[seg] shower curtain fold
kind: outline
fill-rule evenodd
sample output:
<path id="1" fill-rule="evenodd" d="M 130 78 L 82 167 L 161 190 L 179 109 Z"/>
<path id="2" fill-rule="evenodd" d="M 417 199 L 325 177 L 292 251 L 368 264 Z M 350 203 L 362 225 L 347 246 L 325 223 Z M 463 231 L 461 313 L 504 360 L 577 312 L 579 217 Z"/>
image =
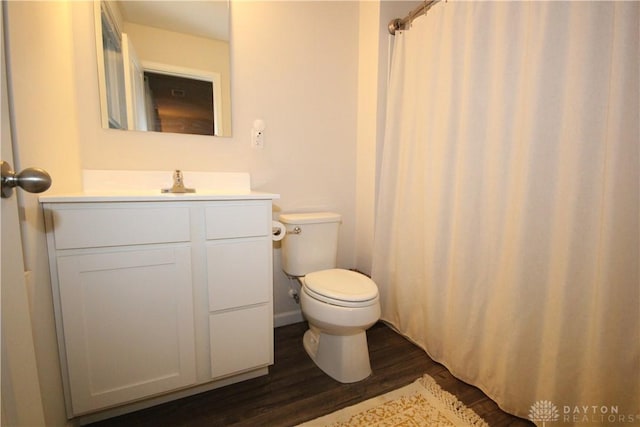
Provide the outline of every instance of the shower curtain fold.
<path id="1" fill-rule="evenodd" d="M 409 30 L 396 33 L 389 86 L 387 117 L 376 219 L 372 275 L 380 289 L 383 317 L 461 379 L 479 386 L 506 411 L 540 422 L 531 411 L 537 401 L 552 401 L 563 425 L 586 423 L 585 418 L 603 414 L 564 414 L 563 409 L 588 405 L 616 407 L 619 415 L 640 424 L 639 173 L 639 139 L 640 3 L 628 2 L 449 2 L 436 4 L 426 16 L 416 19 Z"/>

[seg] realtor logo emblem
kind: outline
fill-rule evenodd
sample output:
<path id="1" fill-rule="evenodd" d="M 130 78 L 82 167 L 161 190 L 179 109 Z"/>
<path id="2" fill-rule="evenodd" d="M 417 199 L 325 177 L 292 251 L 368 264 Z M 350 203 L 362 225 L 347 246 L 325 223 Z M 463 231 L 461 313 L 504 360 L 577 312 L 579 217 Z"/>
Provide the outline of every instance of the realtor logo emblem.
<path id="1" fill-rule="evenodd" d="M 545 427 L 545 423 L 548 421 L 557 421 L 560 415 L 556 406 L 550 401 L 544 400 L 536 401 L 531 407 L 529 413 L 529 419 L 532 421 L 540 421 L 543 423 L 542 426 Z"/>

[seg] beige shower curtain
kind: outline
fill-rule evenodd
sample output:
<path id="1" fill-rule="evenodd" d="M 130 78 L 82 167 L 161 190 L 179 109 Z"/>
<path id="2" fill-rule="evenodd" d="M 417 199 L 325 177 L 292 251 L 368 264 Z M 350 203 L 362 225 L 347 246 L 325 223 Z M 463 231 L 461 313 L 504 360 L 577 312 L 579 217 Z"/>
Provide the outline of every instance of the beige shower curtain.
<path id="1" fill-rule="evenodd" d="M 639 142 L 640 4 L 636 2 L 459 2 L 452 0 L 436 4 L 426 15 L 415 19 L 410 29 L 396 34 L 390 81 L 386 131 L 376 220 L 373 277 L 380 287 L 383 317 L 427 351 L 459 378 L 481 388 L 506 411 L 539 422 L 554 420 L 559 425 L 640 424 Z"/>

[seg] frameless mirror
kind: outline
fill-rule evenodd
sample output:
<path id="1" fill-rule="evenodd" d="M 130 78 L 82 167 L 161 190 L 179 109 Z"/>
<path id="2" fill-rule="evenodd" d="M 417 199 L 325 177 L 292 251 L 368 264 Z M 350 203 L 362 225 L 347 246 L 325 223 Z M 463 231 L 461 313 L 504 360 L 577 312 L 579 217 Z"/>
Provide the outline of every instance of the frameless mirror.
<path id="1" fill-rule="evenodd" d="M 219 136 L 231 136 L 230 64 L 229 33 L 229 0 L 181 0 L 177 1 L 157 0 L 95 0 L 94 5 L 102 122 L 102 127 L 116 129 L 212 135 Z"/>

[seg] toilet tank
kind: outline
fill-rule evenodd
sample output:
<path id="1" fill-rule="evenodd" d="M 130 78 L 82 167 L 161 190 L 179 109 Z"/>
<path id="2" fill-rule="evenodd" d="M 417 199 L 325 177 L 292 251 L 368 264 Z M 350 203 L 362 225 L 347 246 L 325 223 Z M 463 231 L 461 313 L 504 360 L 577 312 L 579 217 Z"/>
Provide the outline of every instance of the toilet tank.
<path id="1" fill-rule="evenodd" d="M 286 234 L 282 242 L 282 263 L 283 269 L 289 276 L 302 276 L 315 271 L 336 268 L 336 263 L 339 225 L 341 218 L 339 214 L 331 212 L 319 212 L 315 213 L 301 213 L 281 214 L 278 219 L 286 226 Z"/>

